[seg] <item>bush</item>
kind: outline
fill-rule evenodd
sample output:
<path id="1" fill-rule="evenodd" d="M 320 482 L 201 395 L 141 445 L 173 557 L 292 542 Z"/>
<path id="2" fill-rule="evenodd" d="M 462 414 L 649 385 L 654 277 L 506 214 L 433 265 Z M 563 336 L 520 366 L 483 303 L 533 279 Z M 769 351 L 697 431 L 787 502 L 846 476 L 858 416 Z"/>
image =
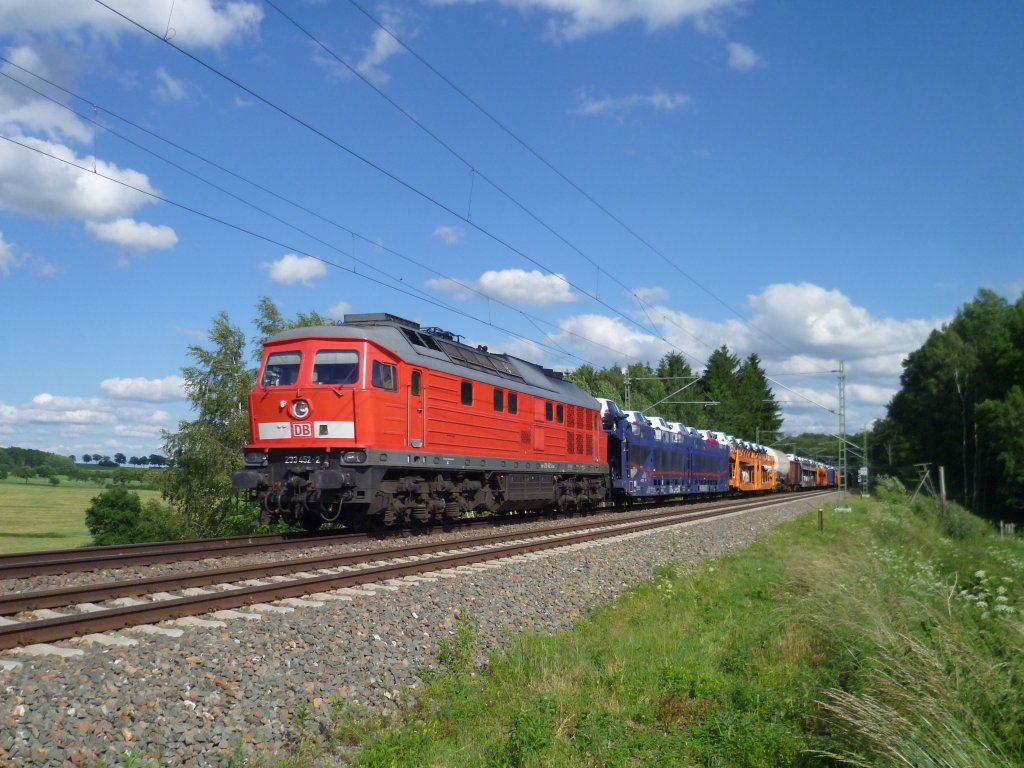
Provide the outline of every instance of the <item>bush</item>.
<path id="1" fill-rule="evenodd" d="M 154 499 L 143 505 L 138 494 L 129 490 L 122 484 L 112 486 L 94 498 L 86 513 L 86 523 L 96 545 L 111 545 L 163 540 L 176 538 L 177 526 L 172 509 Z"/>
<path id="2" fill-rule="evenodd" d="M 895 477 L 883 475 L 877 478 L 875 490 L 875 495 L 878 500 L 884 503 L 900 503 L 905 501 L 907 497 L 907 492 L 905 487 L 901 481 Z"/>

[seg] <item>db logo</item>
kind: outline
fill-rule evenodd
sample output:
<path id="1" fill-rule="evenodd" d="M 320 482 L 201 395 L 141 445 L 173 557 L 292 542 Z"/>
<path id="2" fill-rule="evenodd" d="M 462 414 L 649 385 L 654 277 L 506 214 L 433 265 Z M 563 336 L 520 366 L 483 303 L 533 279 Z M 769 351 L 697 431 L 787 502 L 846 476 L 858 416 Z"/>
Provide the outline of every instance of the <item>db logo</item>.
<path id="1" fill-rule="evenodd" d="M 292 423 L 292 436 L 296 438 L 313 438 L 313 426 L 309 423 Z"/>

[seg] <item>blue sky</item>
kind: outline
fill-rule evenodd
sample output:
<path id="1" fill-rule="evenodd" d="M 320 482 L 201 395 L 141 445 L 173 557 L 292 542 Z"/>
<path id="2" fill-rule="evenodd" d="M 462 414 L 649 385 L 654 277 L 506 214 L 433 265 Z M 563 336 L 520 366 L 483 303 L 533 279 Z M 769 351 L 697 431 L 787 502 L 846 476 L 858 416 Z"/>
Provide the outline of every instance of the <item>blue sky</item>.
<path id="1" fill-rule="evenodd" d="M 788 431 L 836 431 L 837 361 L 846 361 L 849 431 L 878 418 L 898 385 L 901 360 L 984 286 L 1016 301 L 1024 287 L 1024 7 L 1018 3 L 801 3 L 772 0 L 449 0 L 384 4 L 341 0 L 4 0 L 0 9 L 0 310 L 5 352 L 0 388 L 0 443 L 70 453 L 159 453 L 162 433 L 189 415 L 179 376 L 190 344 L 202 343 L 214 316 L 224 310 L 248 335 L 259 297 L 270 296 L 285 314 L 388 311 L 557 368 L 657 360 L 668 350 L 683 351 L 696 369 L 722 343 L 741 356 L 755 351 L 778 383 Z"/>

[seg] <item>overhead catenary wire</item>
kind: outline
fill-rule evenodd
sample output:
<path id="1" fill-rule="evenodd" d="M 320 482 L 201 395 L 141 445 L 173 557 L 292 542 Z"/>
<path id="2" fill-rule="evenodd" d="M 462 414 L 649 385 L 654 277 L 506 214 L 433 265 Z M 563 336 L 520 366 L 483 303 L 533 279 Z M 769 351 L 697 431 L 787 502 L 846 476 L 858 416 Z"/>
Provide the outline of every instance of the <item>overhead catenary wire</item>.
<path id="1" fill-rule="evenodd" d="M 360 70 L 353 66 L 318 37 L 283 10 L 272 0 L 263 0 L 264 4 L 269 6 L 329 56 L 376 93 L 392 107 L 451 155 L 466 166 L 470 175 L 469 205 L 465 219 L 470 222 L 475 182 L 478 177 L 508 201 L 559 241 L 594 267 L 598 272 L 606 275 L 637 302 L 650 324 L 650 329 L 655 336 L 699 363 L 706 364 L 704 360 L 681 349 L 667 340 L 657 330 L 657 325 L 651 320 L 647 305 L 635 290 L 627 286 L 612 273 L 604 269 L 601 265 L 488 175 L 476 164 L 471 161 L 414 115 L 386 93 Z M 711 346 L 663 313 L 662 318 L 705 347 Z M 557 277 L 571 285 L 562 275 L 542 266 L 547 273 Z M 595 298 L 599 295 L 596 291 L 592 294 L 583 292 L 591 298 Z M 388 29 L 382 28 L 387 34 L 392 34 Z M 578 290 L 583 290 L 573 285 Z"/>
<path id="2" fill-rule="evenodd" d="M 786 343 L 758 328 L 722 299 L 692 276 L 555 166 L 410 46 L 391 29 L 354 0 L 349 0 L 350 4 L 407 51 L 417 60 L 545 166 L 650 250 L 735 315 L 749 328 L 764 338 L 794 352 Z M 651 327 L 656 327 L 638 293 L 629 289 L 616 278 L 509 195 L 499 186 L 371 82 L 283 11 L 271 0 L 262 0 L 348 69 L 426 133 L 469 167 L 474 177 L 479 176 L 538 222 L 565 244 L 592 264 L 600 273 L 604 272 L 634 297 Z M 831 413 L 836 411 L 767 376 L 766 380 Z M 656 336 L 703 366 L 707 366 L 707 361 L 680 349 L 656 332 Z M 662 312 L 662 318 L 672 323 L 706 347 L 710 345 L 684 329 Z M 586 296 L 590 294 L 580 289 Z"/>
<path id="3" fill-rule="evenodd" d="M 482 321 L 468 312 L 433 298 L 422 292 L 415 292 L 407 288 L 389 284 L 375 278 L 368 268 L 368 273 L 358 272 L 343 265 L 268 236 L 249 228 L 171 199 L 104 173 L 43 151 L 40 147 L 29 144 L 7 135 L 0 134 L 0 139 L 24 148 L 39 155 L 132 190 L 136 193 L 245 234 L 250 237 L 315 260 L 333 268 L 349 272 L 358 278 L 470 319 L 513 337 L 530 343 L 552 352 L 564 354 L 591 366 L 592 362 L 579 355 L 523 335 L 517 332 L 492 323 Z M 387 275 L 390 280 L 401 283 L 400 279 Z M 592 344 L 604 345 L 592 340 L 586 340 Z M 373 268 L 376 273 L 384 273 L 378 268 Z M 622 351 L 609 348 L 610 351 Z"/>
<path id="4" fill-rule="evenodd" d="M 391 38 L 431 72 L 549 170 L 650 251 L 734 315 L 749 328 L 764 338 L 794 353 L 793 349 L 773 335 L 758 328 L 723 299 L 683 269 L 646 238 L 557 167 L 481 104 L 431 63 L 387 25 L 368 11 L 356 0 L 348 0 L 351 5 Z M 271 0 L 264 0 L 269 5 Z"/>
<path id="5" fill-rule="evenodd" d="M 312 215 L 378 248 L 480 296 L 501 305 L 527 319 L 539 330 L 537 322 L 557 329 L 579 341 L 628 357 L 628 353 L 577 333 L 561 328 L 556 324 L 531 315 L 520 309 L 471 285 L 466 284 L 396 250 L 379 244 L 370 238 L 262 186 L 237 173 L 122 117 L 35 73 L 0 56 L 0 61 L 7 63 L 79 100 L 86 102 L 95 110 L 100 110 L 185 153 Z M 86 121 L 197 180 L 328 248 L 372 270 L 379 270 L 379 266 L 356 257 L 354 250 L 350 253 L 230 191 L 129 138 L 76 111 L 1 70 L 0 75 L 26 88 Z M 556 344 L 546 349 L 559 351 L 567 356 L 592 365 L 594 364 Z M 415 287 L 411 289 L 425 296 L 431 295 Z M 529 337 L 521 336 L 522 340 L 539 343 Z M 397 281 L 402 280 L 388 274 L 389 279 Z M 503 330 L 490 322 L 483 324 Z M 332 262 L 322 260 L 326 265 L 337 266 Z M 439 304 L 455 311 L 451 306 L 443 303 Z M 472 315 L 460 313 L 477 321 Z M 96 173 L 95 162 L 91 172 Z M 118 180 L 103 176 L 113 181 Z"/>
<path id="6" fill-rule="evenodd" d="M 137 21 L 107 4 L 104 0 L 94 0 L 94 2 L 145 33 L 161 41 L 208 71 L 224 80 L 279 114 L 300 126 L 424 200 L 463 222 L 502 247 L 526 260 L 551 274 L 556 274 L 536 259 L 486 228 L 475 222 L 386 168 L 361 154 L 307 121 L 202 59 L 161 36 Z M 557 276 L 567 285 L 647 333 L 649 329 L 599 297 L 562 276 Z M 653 336 L 686 356 L 699 361 L 699 357 L 681 348 L 656 331 Z"/>

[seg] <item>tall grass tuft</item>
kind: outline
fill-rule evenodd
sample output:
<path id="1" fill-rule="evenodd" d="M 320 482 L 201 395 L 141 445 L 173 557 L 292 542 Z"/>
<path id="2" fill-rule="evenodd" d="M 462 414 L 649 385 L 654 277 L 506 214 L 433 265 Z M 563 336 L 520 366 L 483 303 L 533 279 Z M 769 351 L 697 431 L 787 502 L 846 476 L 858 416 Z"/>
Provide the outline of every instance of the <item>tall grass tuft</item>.
<path id="1" fill-rule="evenodd" d="M 820 753 L 850 765 L 984 768 L 1017 765 L 1022 752 L 1021 727 L 1024 723 L 1023 662 L 1013 649 L 1021 647 L 1022 627 L 1015 597 L 1023 575 L 1017 542 L 999 543 L 987 534 L 987 525 L 954 508 L 941 511 L 933 502 L 918 500 L 911 506 L 894 505 L 872 513 L 860 541 L 848 542 L 846 554 L 823 553 L 794 565 L 790 572 L 794 592 L 802 596 L 793 606 L 794 618 L 813 630 L 832 657 L 839 683 L 821 691 L 821 716 L 835 746 Z"/>

